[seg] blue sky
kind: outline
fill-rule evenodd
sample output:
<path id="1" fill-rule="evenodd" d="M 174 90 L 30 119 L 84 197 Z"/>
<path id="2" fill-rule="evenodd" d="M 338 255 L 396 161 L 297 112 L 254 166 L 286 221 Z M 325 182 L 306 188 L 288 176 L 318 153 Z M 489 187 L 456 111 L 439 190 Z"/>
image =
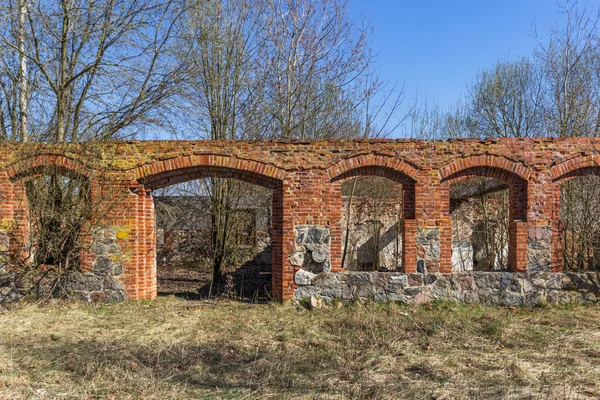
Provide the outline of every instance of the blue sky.
<path id="1" fill-rule="evenodd" d="M 350 10 L 352 17 L 359 21 L 362 12 L 374 25 L 372 39 L 373 47 L 378 56 L 382 79 L 406 81 L 407 97 L 413 101 L 418 92 L 419 100 L 436 101 L 444 108 L 454 104 L 458 98 L 466 93 L 466 83 L 472 81 L 480 70 L 491 66 L 499 59 L 513 58 L 532 54 L 536 42 L 532 35 L 533 26 L 541 34 L 562 18 L 555 0 L 415 0 L 411 1 L 391 0 L 350 0 Z M 588 2 L 592 6 L 597 2 Z"/>

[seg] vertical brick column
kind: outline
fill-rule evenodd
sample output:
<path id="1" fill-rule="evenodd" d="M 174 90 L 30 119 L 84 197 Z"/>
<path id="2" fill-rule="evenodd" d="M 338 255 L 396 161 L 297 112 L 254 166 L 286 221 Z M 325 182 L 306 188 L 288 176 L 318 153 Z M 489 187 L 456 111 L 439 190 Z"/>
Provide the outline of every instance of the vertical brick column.
<path id="1" fill-rule="evenodd" d="M 430 169 L 422 171 L 418 176 L 415 192 L 415 217 L 417 221 L 416 235 L 417 271 L 421 270 L 426 273 L 439 272 L 446 273 L 451 271 L 451 225 L 449 215 L 449 187 L 447 183 L 440 182 L 440 176 L 438 170 Z"/>
<path id="2" fill-rule="evenodd" d="M 22 266 L 30 261 L 32 256 L 31 242 L 29 202 L 28 202 L 25 189 L 21 182 L 11 182 L 7 179 L 2 178 L 3 198 L 1 209 L 2 233 L 7 246 L 3 246 L 3 251 L 7 251 L 9 264 L 14 267 Z"/>
<path id="3" fill-rule="evenodd" d="M 342 221 L 343 198 L 342 197 L 341 182 L 326 183 L 325 189 L 329 192 L 324 200 L 327 202 L 326 209 L 329 210 L 329 224 L 331 237 L 330 250 L 330 254 L 331 272 L 338 272 L 343 270 L 342 262 L 344 247 L 343 238 L 346 221 Z M 348 208 L 347 213 L 351 212 L 350 208 Z"/>
<path id="4" fill-rule="evenodd" d="M 437 186 L 437 190 L 439 194 L 438 205 L 435 209 L 435 214 L 439 220 L 440 232 L 440 262 L 439 271 L 442 273 L 452 273 L 452 222 L 450 214 L 450 184 L 439 183 Z"/>
<path id="5" fill-rule="evenodd" d="M 563 246 L 563 226 L 560 217 L 560 207 L 561 187 L 559 183 L 553 183 L 551 186 L 551 214 L 551 222 L 550 220 L 552 234 L 551 243 L 551 270 L 554 272 L 560 272 L 564 269 Z"/>
<path id="6" fill-rule="evenodd" d="M 533 173 L 529 178 L 527 186 L 527 221 L 528 227 L 527 250 L 527 269 L 533 271 L 548 271 L 555 270 L 553 258 L 554 258 L 553 250 L 556 237 L 555 231 L 557 227 L 554 226 L 555 214 L 558 221 L 558 209 L 555 208 L 557 186 L 553 182 L 548 172 Z M 560 189 L 558 186 L 558 198 L 560 195 Z"/>
<path id="7" fill-rule="evenodd" d="M 511 221 L 509 231 L 509 264 L 512 271 L 517 272 L 523 272 L 527 270 L 527 252 L 528 230 L 528 224 L 524 221 Z"/>
<path id="8" fill-rule="evenodd" d="M 124 269 L 124 275 L 120 278 L 125 286 L 127 298 L 132 300 L 141 299 L 154 299 L 157 293 L 156 278 L 156 241 L 154 204 L 149 190 L 140 185 L 134 184 L 118 176 L 105 179 L 92 192 L 92 204 L 100 209 L 101 220 L 92 222 L 96 228 L 105 228 L 113 230 L 121 250 L 121 257 L 120 261 Z M 87 251 L 84 264 L 87 269 L 94 261 L 94 256 Z"/>
<path id="9" fill-rule="evenodd" d="M 154 299 L 157 295 L 156 253 L 156 240 L 154 203 L 151 194 L 150 190 L 140 186 L 137 192 L 137 197 L 135 201 L 136 219 L 131 230 L 131 235 L 136 238 L 136 245 L 133 254 L 133 259 L 135 260 L 138 277 L 136 290 L 138 299 Z"/>
<path id="10" fill-rule="evenodd" d="M 403 268 L 405 273 L 416 273 L 417 269 L 416 263 L 417 259 L 416 237 L 417 221 L 414 219 L 404 219 L 402 222 L 402 236 L 403 241 L 402 262 Z"/>
<path id="11" fill-rule="evenodd" d="M 283 300 L 293 297 L 295 287 L 294 280 L 294 274 L 301 266 L 291 264 L 290 257 L 296 253 L 296 242 L 295 231 L 297 226 L 303 225 L 323 227 L 329 229 L 330 235 L 329 264 L 332 271 L 339 271 L 341 267 L 341 226 L 340 222 L 341 210 L 341 190 L 338 185 L 329 182 L 329 178 L 323 170 L 314 169 L 312 170 L 304 170 L 288 171 L 283 182 L 282 211 L 283 222 L 282 245 L 282 276 L 281 299 Z M 277 295 L 277 291 L 273 291 Z"/>
<path id="12" fill-rule="evenodd" d="M 402 185 L 403 218 L 402 225 L 402 262 L 404 273 L 416 273 L 417 254 L 416 241 L 417 222 L 415 218 L 416 206 L 416 183 L 407 179 Z"/>
<path id="13" fill-rule="evenodd" d="M 279 184 L 273 191 L 272 198 L 272 234 L 271 238 L 272 258 L 272 293 L 274 298 L 278 300 L 283 299 L 284 292 L 288 293 L 290 289 L 284 286 L 284 276 L 289 287 L 290 275 L 289 266 L 285 265 L 288 269 L 284 271 L 284 258 L 284 248 L 283 244 L 284 238 L 284 216 L 283 212 L 284 208 L 283 197 L 283 185 Z M 289 243 L 289 231 L 285 238 Z M 291 279 L 293 280 L 293 275 Z"/>
<path id="14" fill-rule="evenodd" d="M 514 181 L 510 186 L 509 192 L 511 200 L 510 209 L 509 244 L 509 266 L 512 271 L 519 272 L 527 271 L 528 261 L 528 242 L 529 234 L 527 218 L 528 211 L 530 208 L 530 202 L 528 190 L 528 181 Z"/>

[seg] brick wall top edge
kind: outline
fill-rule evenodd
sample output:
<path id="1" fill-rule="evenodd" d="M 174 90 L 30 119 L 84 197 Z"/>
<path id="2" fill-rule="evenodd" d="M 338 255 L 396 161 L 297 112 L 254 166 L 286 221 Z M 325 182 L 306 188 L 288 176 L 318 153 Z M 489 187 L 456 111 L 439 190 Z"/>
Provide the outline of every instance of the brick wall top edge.
<path id="1" fill-rule="evenodd" d="M 451 138 L 443 140 L 423 140 L 411 138 L 377 139 L 316 139 L 312 140 L 292 139 L 258 140 L 125 140 L 91 141 L 75 143 L 23 143 L 12 141 L 7 141 L 0 143 L 0 147 L 21 148 L 56 149 L 64 149 L 78 147 L 91 147 L 96 146 L 103 147 L 107 147 L 119 145 L 141 145 L 145 146 L 160 145 L 195 144 L 211 144 L 215 145 L 224 144 L 275 144 L 312 145 L 321 143 L 334 144 L 369 143 L 375 144 L 412 143 L 428 144 L 445 143 L 470 143 L 493 144 L 497 143 L 526 142 L 536 143 L 547 142 L 600 142 L 600 138 L 587 137 L 583 138 L 528 137 L 530 138 L 489 138 L 485 139 L 473 138 Z"/>
<path id="2" fill-rule="evenodd" d="M 63 157 L 72 161 L 62 163 L 70 168 L 80 166 L 96 170 L 107 169 L 119 174 L 139 168 L 161 163 L 139 173 L 142 177 L 155 171 L 163 171 L 197 165 L 208 165 L 218 159 L 218 166 L 238 168 L 249 168 L 257 173 L 276 176 L 284 171 L 334 168 L 330 173 L 336 173 L 338 163 L 360 155 L 366 155 L 360 159 L 356 158 L 342 169 L 355 166 L 380 165 L 403 171 L 403 165 L 413 165 L 418 170 L 438 169 L 460 158 L 471 157 L 469 163 L 477 163 L 484 159 L 478 156 L 487 154 L 506 158 L 508 162 L 525 167 L 532 171 L 543 171 L 572 160 L 567 167 L 562 167 L 561 171 L 583 165 L 600 166 L 600 138 L 509 138 L 487 139 L 451 139 L 444 141 L 427 141 L 412 139 L 377 139 L 333 140 L 211 141 L 207 140 L 187 141 L 166 140 L 162 141 L 149 141 L 137 140 L 51 144 L 7 142 L 0 144 L 0 169 L 13 168 L 24 170 L 27 166 L 19 166 L 21 161 L 37 157 L 39 162 L 44 163 L 46 155 L 52 155 L 53 160 Z M 497 165 L 507 164 L 500 161 Z"/>

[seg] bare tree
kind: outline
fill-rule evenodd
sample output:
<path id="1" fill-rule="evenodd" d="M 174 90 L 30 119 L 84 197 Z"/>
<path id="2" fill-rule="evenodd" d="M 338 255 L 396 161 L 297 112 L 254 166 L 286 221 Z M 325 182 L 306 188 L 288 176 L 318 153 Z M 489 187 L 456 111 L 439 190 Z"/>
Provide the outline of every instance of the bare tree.
<path id="1" fill-rule="evenodd" d="M 371 85 L 363 86 L 371 60 L 367 39 L 370 27 L 367 23 L 359 27 L 348 18 L 348 0 L 293 1 L 289 0 L 265 0 L 261 24 L 264 28 L 261 32 L 262 45 L 257 60 L 258 77 L 263 83 L 260 99 L 265 120 L 267 136 L 287 138 L 350 137 L 362 134 L 356 124 L 362 117 L 356 111 L 366 92 L 372 90 Z"/>
<path id="2" fill-rule="evenodd" d="M 563 27 L 558 25 L 549 30 L 547 40 L 538 39 L 538 47 L 535 53 L 536 59 L 542 68 L 547 92 L 546 106 L 544 110 L 546 132 L 553 136 L 567 137 L 598 136 L 600 128 L 600 31 L 600 8 L 590 9 L 576 1 L 566 0 L 562 6 L 562 12 L 565 18 Z M 561 208 L 560 212 L 563 229 L 563 257 L 565 269 L 599 269 L 598 255 L 600 251 L 600 230 L 597 223 L 597 211 L 600 207 L 598 195 L 598 179 L 594 176 L 587 176 L 571 180 L 561 185 Z"/>
<path id="3" fill-rule="evenodd" d="M 598 64 L 600 53 L 598 38 L 598 10 L 591 10 L 579 5 L 577 1 L 566 0 L 562 7 L 565 23 L 563 27 L 556 26 L 548 32 L 548 39 L 544 40 L 537 35 L 538 47 L 534 54 L 542 70 L 547 95 L 544 110 L 546 133 L 553 136 L 564 137 L 596 136 L 600 127 L 600 80 L 600 69 Z"/>
<path id="4" fill-rule="evenodd" d="M 189 137 L 199 137 L 212 140 L 243 139 L 365 137 L 387 135 L 398 123 L 394 117 L 403 99 L 403 89 L 397 85 L 387 86 L 372 70 L 372 57 L 367 39 L 369 26 L 358 27 L 348 16 L 347 1 L 337 0 L 299 1 L 277 0 L 246 0 L 235 2 L 212 0 L 194 2 L 181 23 L 180 58 L 186 66 L 185 74 L 186 80 L 180 93 L 181 103 L 175 112 L 185 116 L 185 125 L 191 127 Z M 197 187 L 209 196 L 212 227 L 213 277 L 219 279 L 231 249 L 228 239 L 235 224 L 237 197 L 248 185 L 229 179 L 204 179 Z"/>
<path id="5" fill-rule="evenodd" d="M 257 8 L 247 1 L 226 2 L 221 0 L 195 1 L 181 23 L 180 47 L 186 51 L 180 53 L 180 58 L 186 66 L 184 84 L 180 93 L 185 105 L 179 109 L 186 117 L 196 136 L 212 140 L 257 138 L 259 133 L 253 123 L 256 119 L 245 117 L 254 115 L 257 104 L 254 100 L 253 73 L 252 64 L 260 44 L 257 38 L 259 28 L 256 13 Z M 199 181 L 199 185 L 192 184 L 187 187 L 196 189 L 196 195 L 206 194 L 210 200 L 208 205 L 211 218 L 211 242 L 214 280 L 219 281 L 231 250 L 231 239 L 239 196 L 246 195 L 248 184 L 230 179 L 213 178 Z"/>
<path id="6" fill-rule="evenodd" d="M 120 0 L 64 0 L 57 2 L 38 0 L 0 0 L 0 131 L 4 140 L 55 142 L 100 140 L 123 137 L 135 133 L 135 129 L 150 125 L 156 108 L 171 96 L 180 77 L 181 66 L 172 51 L 174 27 L 186 7 L 185 2 L 162 0 L 135 2 Z M 31 221 L 29 238 L 31 253 L 22 267 L 44 276 L 49 264 L 55 271 L 72 271 L 78 269 L 84 226 L 88 235 L 99 220 L 89 212 L 89 198 L 85 180 L 65 174 L 63 170 L 49 167 L 41 171 L 41 177 L 23 181 L 28 201 L 26 205 Z"/>
<path id="7" fill-rule="evenodd" d="M 478 137 L 513 137 L 542 136 L 567 137 L 597 136 L 600 128 L 600 74 L 599 9 L 589 9 L 575 1 L 566 0 L 560 8 L 564 17 L 564 24 L 555 26 L 545 32 L 544 36 L 534 32 L 538 45 L 531 60 L 524 58 L 513 61 L 502 61 L 480 73 L 470 88 L 465 117 L 457 120 L 465 124 L 467 135 Z M 589 222 L 595 220 L 594 210 L 600 208 L 597 196 L 597 181 L 591 178 L 573 180 L 562 185 L 561 214 L 565 229 L 564 257 L 567 268 L 582 268 L 595 265 L 594 254 L 599 252 L 596 225 Z M 507 231 L 507 226 L 484 222 L 483 227 L 494 227 L 496 232 L 484 232 L 483 237 L 493 237 Z M 451 132 L 449 125 L 444 124 L 446 131 Z M 509 220 L 495 218 L 500 222 Z M 484 217 L 490 213 L 482 212 Z"/>
<path id="8" fill-rule="evenodd" d="M 187 108 L 186 116 L 196 128 L 193 132 L 204 138 L 214 140 L 255 138 L 255 129 L 244 121 L 245 115 L 252 114 L 256 105 L 253 99 L 253 73 L 252 64 L 259 45 L 257 38 L 259 26 L 255 14 L 255 9 L 249 1 L 225 2 L 221 0 L 196 1 L 183 20 L 180 46 L 186 50 L 179 57 L 186 66 L 185 83 L 182 87 L 182 97 Z"/>
<path id="9" fill-rule="evenodd" d="M 25 142 L 28 141 L 29 136 L 28 121 L 28 104 L 29 90 L 27 72 L 28 62 L 25 51 L 26 20 L 28 5 L 27 0 L 19 0 L 18 4 L 19 22 L 17 39 L 20 64 L 19 67 L 19 127 L 21 140 Z"/>
<path id="10" fill-rule="evenodd" d="M 543 82 L 537 66 L 525 58 L 513 62 L 507 61 L 500 61 L 490 70 L 482 71 L 471 88 L 471 118 L 474 124 L 476 135 L 480 137 L 521 137 L 538 136 L 542 134 L 543 120 Z"/>
<path id="11" fill-rule="evenodd" d="M 179 68 L 169 53 L 174 25 L 182 11 L 182 5 L 169 0 L 160 0 L 145 2 L 131 2 L 119 0 L 86 1 L 66 0 L 57 3 L 35 0 L 3 0 L 0 4 L 0 41 L 4 50 L 0 56 L 7 71 L 17 54 L 20 61 L 19 76 L 16 80 L 20 95 L 18 104 L 10 103 L 10 94 L 5 92 L 0 104 L 19 110 L 22 133 L 14 134 L 15 124 L 2 123 L 5 137 L 55 142 L 105 139 L 125 134 L 124 130 L 142 122 L 146 124 L 153 111 L 162 101 L 170 96 L 179 76 Z M 35 77 L 38 82 L 37 86 L 30 86 L 26 78 L 28 74 Z M 18 13 L 17 26 L 10 22 Z"/>

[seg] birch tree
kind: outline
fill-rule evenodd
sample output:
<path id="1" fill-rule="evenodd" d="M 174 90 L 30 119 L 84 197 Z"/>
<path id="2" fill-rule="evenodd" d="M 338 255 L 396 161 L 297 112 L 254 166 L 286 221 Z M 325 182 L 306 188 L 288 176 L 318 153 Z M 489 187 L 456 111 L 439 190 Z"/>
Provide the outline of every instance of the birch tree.
<path id="1" fill-rule="evenodd" d="M 174 25 L 182 12 L 184 5 L 168 0 L 133 2 L 121 0 L 64 0 L 57 2 L 41 0 L 1 0 L 0 5 L 0 35 L 3 82 L 10 81 L 18 87 L 3 92 L 0 103 L 3 107 L 2 131 L 7 139 L 27 139 L 52 142 L 77 141 L 121 137 L 131 134 L 135 128 L 150 122 L 157 106 L 171 95 L 179 77 L 179 67 L 170 53 Z M 15 64 L 15 59 L 19 60 L 18 76 L 12 77 L 11 66 Z M 15 114 L 19 114 L 19 124 L 13 123 Z M 36 82 L 35 86 L 29 85 L 32 80 Z"/>

